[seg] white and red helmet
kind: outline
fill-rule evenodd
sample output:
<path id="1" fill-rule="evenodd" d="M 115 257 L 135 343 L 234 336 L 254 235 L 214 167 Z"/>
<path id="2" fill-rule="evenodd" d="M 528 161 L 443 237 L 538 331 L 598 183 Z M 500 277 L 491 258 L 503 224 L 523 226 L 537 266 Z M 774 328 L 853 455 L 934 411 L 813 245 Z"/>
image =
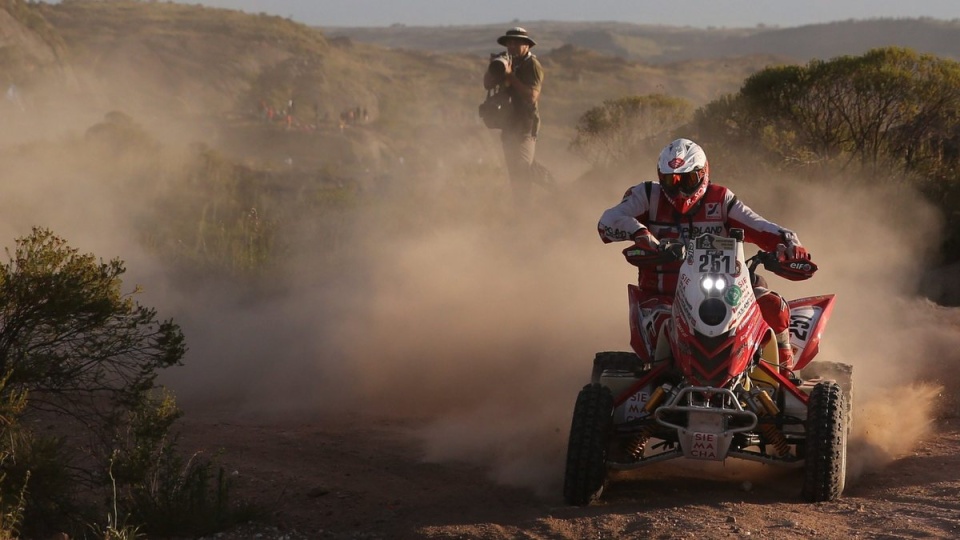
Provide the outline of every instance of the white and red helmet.
<path id="1" fill-rule="evenodd" d="M 688 139 L 682 138 L 672 142 L 663 149 L 658 160 L 658 175 L 662 193 L 681 215 L 685 215 L 693 209 L 705 194 L 709 183 L 709 165 L 704 151 L 699 145 Z"/>

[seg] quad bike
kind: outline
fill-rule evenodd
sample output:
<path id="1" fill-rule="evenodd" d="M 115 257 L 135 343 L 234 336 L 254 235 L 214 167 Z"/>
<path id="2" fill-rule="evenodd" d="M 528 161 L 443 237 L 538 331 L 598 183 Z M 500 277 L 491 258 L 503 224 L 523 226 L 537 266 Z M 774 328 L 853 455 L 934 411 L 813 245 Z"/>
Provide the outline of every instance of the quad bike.
<path id="1" fill-rule="evenodd" d="M 636 469 L 675 458 L 716 461 L 736 458 L 803 470 L 802 497 L 811 502 L 837 499 L 844 489 L 853 373 L 849 364 L 812 361 L 819 351 L 821 333 L 833 309 L 834 294 L 789 300 L 791 337 L 796 359 L 794 370 L 781 369 L 774 332 L 763 319 L 751 286 L 758 266 L 790 280 L 811 278 L 817 266 L 807 260 L 782 261 L 776 254 L 761 251 L 749 259 L 744 259 L 743 230 L 731 229 L 729 238 L 706 233 L 685 243 L 664 241 L 660 255 L 643 260 L 636 250 L 624 249 L 624 254 L 633 265 L 662 264 L 668 259 L 683 260 L 673 300 L 643 299 L 637 286 L 628 284 L 632 352 L 603 352 L 596 354 L 590 383 L 583 387 L 576 400 L 569 439 L 563 495 L 567 504 L 586 505 L 600 497 L 612 471 Z"/>

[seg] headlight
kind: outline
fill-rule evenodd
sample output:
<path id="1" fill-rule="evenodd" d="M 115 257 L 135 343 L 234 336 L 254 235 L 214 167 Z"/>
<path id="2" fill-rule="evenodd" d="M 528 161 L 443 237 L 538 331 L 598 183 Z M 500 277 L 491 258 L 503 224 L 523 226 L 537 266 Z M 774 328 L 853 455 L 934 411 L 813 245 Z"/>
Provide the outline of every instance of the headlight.
<path id="1" fill-rule="evenodd" d="M 710 326 L 718 326 L 725 320 L 728 312 L 728 308 L 724 302 L 718 298 L 708 298 L 701 303 L 698 310 L 699 317 L 704 323 Z"/>
<path id="2" fill-rule="evenodd" d="M 723 276 L 712 276 L 708 275 L 701 279 L 701 287 L 704 292 L 708 294 L 714 291 L 720 293 L 726 289 L 727 285 L 726 278 Z"/>

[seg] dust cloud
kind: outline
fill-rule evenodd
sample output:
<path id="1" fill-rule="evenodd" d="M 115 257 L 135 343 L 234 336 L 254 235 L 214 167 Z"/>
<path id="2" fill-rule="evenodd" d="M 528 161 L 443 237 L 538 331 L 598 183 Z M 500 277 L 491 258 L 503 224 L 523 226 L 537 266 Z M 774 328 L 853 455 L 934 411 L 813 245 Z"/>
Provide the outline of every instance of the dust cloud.
<path id="1" fill-rule="evenodd" d="M 335 264 L 318 237 L 329 233 L 320 217 L 290 225 L 287 234 L 296 248 L 266 288 L 244 282 L 190 283 L 167 270 L 170 266 L 138 241 L 135 224 L 151 209 L 158 186 L 131 183 L 130 175 L 166 162 L 179 152 L 176 141 L 191 141 L 206 135 L 182 131 L 153 156 L 121 156 L 108 149 L 97 154 L 59 138 L 72 127 L 89 127 L 89 110 L 75 120 L 62 111 L 57 133 L 29 133 L 19 140 L 3 139 L 4 197 L 0 198 L 0 231 L 7 245 L 34 226 L 48 226 L 82 251 L 127 261 L 129 281 L 146 287 L 140 301 L 183 325 L 190 349 L 182 366 L 164 374 L 163 381 L 175 392 L 188 413 L 251 417 L 267 420 L 319 418 L 332 413 L 368 420 L 415 419 L 426 460 L 480 463 L 500 482 L 555 494 L 561 481 L 567 432 L 577 391 L 587 382 L 595 351 L 629 349 L 626 288 L 636 274 L 620 257 L 620 247 L 601 244 L 594 228 L 601 212 L 618 201 L 625 188 L 648 177 L 615 178 L 591 187 L 574 182 L 577 163 L 546 162 L 558 178 L 557 191 L 538 191 L 532 206 L 516 209 L 500 173 L 474 178 L 469 186 L 433 175 L 425 189 L 370 190 L 379 203 L 361 207 L 336 231 L 344 245 Z M 764 186 L 724 178 L 715 170 L 713 178 L 734 188 L 743 200 L 766 217 L 798 232 L 821 268 L 811 282 L 791 283 L 771 278 L 771 285 L 789 298 L 836 292 L 838 302 L 824 335 L 819 358 L 855 365 L 855 436 L 850 467 L 861 473 L 909 451 L 937 413 L 939 385 L 954 384 L 960 341 L 953 312 L 912 297 L 922 260 L 935 245 L 939 221 L 932 209 L 901 188 L 850 185 L 841 189 L 786 177 Z M 447 169 L 477 157 L 456 147 L 446 156 Z"/>
<path id="2" fill-rule="evenodd" d="M 594 351 L 628 348 L 624 290 L 634 275 L 614 247 L 601 245 L 593 230 L 601 210 L 619 201 L 619 190 L 607 188 L 611 193 L 579 196 L 561 224 L 551 222 L 553 207 L 524 215 L 519 243 L 488 235 L 485 242 L 468 241 L 471 253 L 467 260 L 450 249 L 463 239 L 458 232 L 423 241 L 416 250 L 407 252 L 383 305 L 373 307 L 380 329 L 401 316 L 398 306 L 425 308 L 424 315 L 438 317 L 432 332 L 407 328 L 381 334 L 404 352 L 390 362 L 417 366 L 412 380 L 422 382 L 442 374 L 428 394 L 446 398 L 442 416 L 423 432 L 429 459 L 473 460 L 489 466 L 495 479 L 557 493 L 573 396 L 586 379 Z M 902 188 L 851 184 L 842 188 L 782 177 L 775 186 L 732 182 L 743 200 L 767 217 L 797 231 L 822 270 L 809 282 L 791 283 L 769 275 L 771 284 L 789 298 L 836 293 L 838 305 L 825 331 L 819 358 L 854 365 L 854 433 L 850 451 L 850 468 L 853 478 L 909 452 L 928 431 L 942 404 L 932 365 L 955 366 L 960 362 L 960 331 L 945 324 L 944 310 L 912 295 L 923 262 L 936 242 L 939 223 L 936 211 Z M 644 178 L 623 179 L 622 188 Z M 458 392 L 449 394 L 451 380 Z"/>
<path id="3" fill-rule="evenodd" d="M 958 383 L 954 371 L 960 363 L 960 327 L 957 323 L 958 310 L 939 306 L 915 295 L 925 262 L 937 245 L 941 221 L 936 210 L 904 186 L 874 185 L 852 179 L 845 185 L 821 185 L 814 182 L 782 178 L 774 190 L 745 189 L 753 207 L 771 219 L 797 232 L 821 270 L 808 282 L 794 283 L 774 278 L 770 284 L 788 298 L 836 293 L 835 310 L 823 333 L 818 359 L 853 364 L 853 431 L 848 452 L 848 478 L 854 482 L 862 473 L 875 469 L 911 451 L 919 440 L 929 435 L 935 418 L 950 412 L 940 389 Z"/>

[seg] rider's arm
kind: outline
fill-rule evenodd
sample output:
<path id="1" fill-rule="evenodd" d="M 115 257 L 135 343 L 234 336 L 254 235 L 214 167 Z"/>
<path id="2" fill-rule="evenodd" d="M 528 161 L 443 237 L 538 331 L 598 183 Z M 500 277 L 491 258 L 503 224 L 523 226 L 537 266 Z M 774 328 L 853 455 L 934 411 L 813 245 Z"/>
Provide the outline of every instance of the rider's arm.
<path id="1" fill-rule="evenodd" d="M 633 240 L 641 230 L 647 230 L 642 221 L 649 215 L 649 203 L 643 183 L 629 188 L 618 205 L 608 209 L 601 215 L 598 225 L 598 232 L 604 243 Z"/>
<path id="2" fill-rule="evenodd" d="M 740 201 L 731 191 L 727 190 L 725 198 L 727 209 L 728 228 L 742 228 L 745 232 L 744 237 L 746 241 L 756 244 L 765 251 L 775 252 L 778 244 L 783 244 L 789 247 L 800 247 L 801 245 L 797 236 L 794 232 L 764 218 Z"/>

